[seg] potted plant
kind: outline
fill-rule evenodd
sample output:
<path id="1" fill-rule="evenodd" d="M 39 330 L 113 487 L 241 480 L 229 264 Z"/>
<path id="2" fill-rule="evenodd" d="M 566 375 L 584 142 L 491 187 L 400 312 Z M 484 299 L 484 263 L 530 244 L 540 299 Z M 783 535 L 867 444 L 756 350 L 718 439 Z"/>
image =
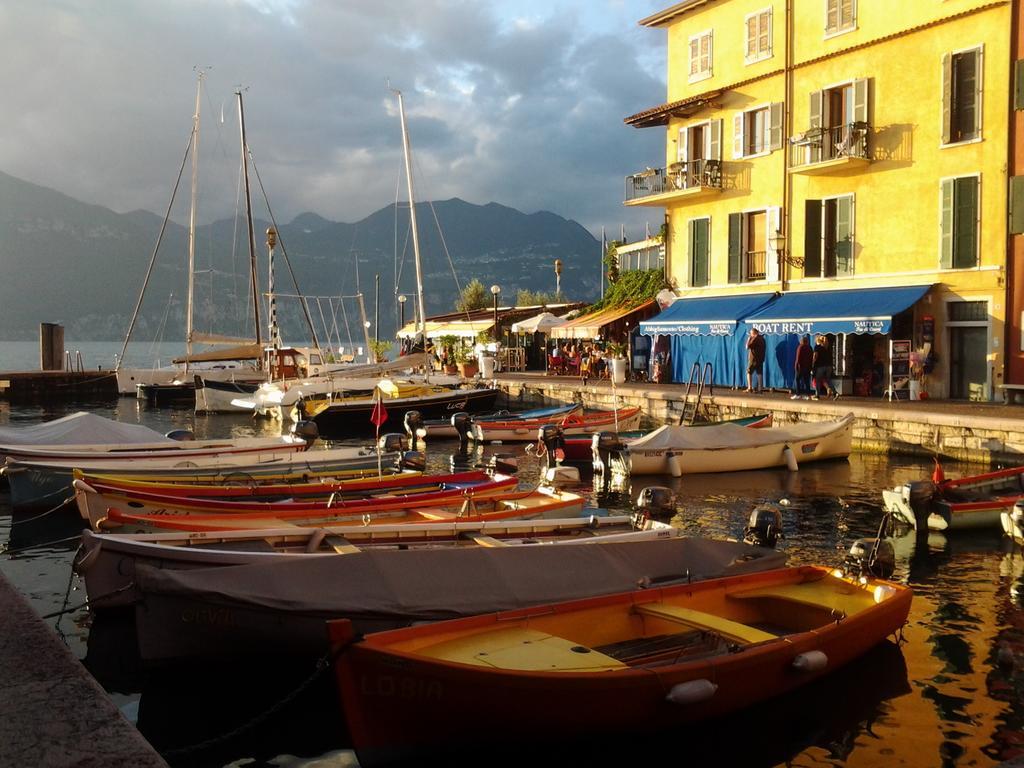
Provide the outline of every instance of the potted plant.
<path id="1" fill-rule="evenodd" d="M 438 343 L 441 349 L 440 359 L 444 373 L 452 375 L 457 374 L 456 355 L 456 347 L 459 342 L 458 337 L 451 335 L 443 335 L 438 339 Z"/>
<path id="2" fill-rule="evenodd" d="M 489 331 L 481 331 L 476 338 L 476 348 L 478 351 L 478 362 L 482 377 L 488 379 L 493 378 L 496 369 L 497 355 L 496 357 L 497 344 L 496 340 L 492 337 Z"/>
<path id="3" fill-rule="evenodd" d="M 625 356 L 627 348 L 626 344 L 619 342 L 607 342 L 606 349 L 609 358 L 608 362 L 612 383 L 621 384 L 625 382 L 626 374 L 626 360 Z"/>
<path id="4" fill-rule="evenodd" d="M 370 349 L 374 357 L 374 361 L 377 363 L 383 363 L 389 361 L 387 356 L 390 351 L 392 345 L 390 341 L 384 340 L 370 340 Z"/>
<path id="5" fill-rule="evenodd" d="M 475 354 L 472 350 L 464 347 L 459 347 L 456 351 L 456 362 L 459 375 L 465 378 L 473 378 L 478 372 L 479 368 Z"/>

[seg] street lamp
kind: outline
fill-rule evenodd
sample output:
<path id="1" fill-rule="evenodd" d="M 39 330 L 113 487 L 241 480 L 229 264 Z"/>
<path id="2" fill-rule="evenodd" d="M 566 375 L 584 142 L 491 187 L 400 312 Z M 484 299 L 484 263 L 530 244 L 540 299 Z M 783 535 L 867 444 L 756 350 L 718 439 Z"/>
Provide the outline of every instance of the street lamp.
<path id="1" fill-rule="evenodd" d="M 404 328 L 405 323 L 404 318 L 404 306 L 407 299 L 407 295 L 402 294 L 397 297 L 400 307 L 400 328 Z"/>
<path id="2" fill-rule="evenodd" d="M 493 335 L 496 341 L 498 340 L 498 299 L 500 292 L 500 287 L 496 284 L 489 287 L 493 297 Z"/>

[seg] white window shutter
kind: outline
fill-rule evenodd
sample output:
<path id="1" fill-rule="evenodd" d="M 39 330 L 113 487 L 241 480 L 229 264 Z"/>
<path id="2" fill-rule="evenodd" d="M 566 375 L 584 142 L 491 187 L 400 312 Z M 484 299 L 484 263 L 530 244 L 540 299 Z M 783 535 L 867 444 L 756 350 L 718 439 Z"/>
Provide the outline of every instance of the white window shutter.
<path id="1" fill-rule="evenodd" d="M 679 129 L 678 133 L 677 154 L 677 162 L 686 162 L 687 158 L 687 147 L 688 129 L 684 127 Z"/>
<path id="2" fill-rule="evenodd" d="M 741 159 L 744 155 L 745 138 L 744 136 L 745 116 L 743 112 L 738 112 L 734 115 L 733 152 L 733 159 Z"/>
<path id="3" fill-rule="evenodd" d="M 870 80 L 866 78 L 855 80 L 853 84 L 854 95 L 853 112 L 853 121 L 867 123 L 869 120 L 869 98 Z"/>
<path id="4" fill-rule="evenodd" d="M 769 138 L 767 146 L 771 151 L 781 149 L 783 145 L 783 136 L 784 104 L 781 102 L 777 102 L 770 105 L 769 112 Z"/>
<path id="5" fill-rule="evenodd" d="M 780 207 L 774 206 L 766 209 L 766 226 L 765 241 L 767 245 L 766 254 L 766 280 L 774 283 L 780 279 L 779 270 L 779 255 L 774 243 L 775 236 L 780 229 Z"/>
<path id="6" fill-rule="evenodd" d="M 721 161 L 722 157 L 721 142 L 722 127 L 723 119 L 715 119 L 710 121 L 707 134 L 706 153 L 706 159 L 711 160 Z"/>

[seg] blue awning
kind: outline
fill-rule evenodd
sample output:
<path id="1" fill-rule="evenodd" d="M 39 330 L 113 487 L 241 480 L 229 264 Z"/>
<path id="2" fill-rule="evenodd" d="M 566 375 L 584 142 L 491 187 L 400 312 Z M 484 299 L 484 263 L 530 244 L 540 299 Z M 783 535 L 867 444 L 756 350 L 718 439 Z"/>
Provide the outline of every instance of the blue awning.
<path id="1" fill-rule="evenodd" d="M 758 329 L 763 334 L 771 335 L 790 334 L 840 333 L 855 334 L 885 334 L 890 332 L 892 316 L 905 310 L 918 301 L 932 285 L 919 286 L 803 292 L 782 294 L 777 300 L 745 317 L 743 322 Z"/>
<path id="2" fill-rule="evenodd" d="M 775 296 L 774 292 L 713 297 L 678 298 L 656 317 L 640 322 L 640 332 L 646 335 L 668 335 L 673 336 L 696 335 L 733 335 L 739 321 L 746 316 L 768 304 Z"/>

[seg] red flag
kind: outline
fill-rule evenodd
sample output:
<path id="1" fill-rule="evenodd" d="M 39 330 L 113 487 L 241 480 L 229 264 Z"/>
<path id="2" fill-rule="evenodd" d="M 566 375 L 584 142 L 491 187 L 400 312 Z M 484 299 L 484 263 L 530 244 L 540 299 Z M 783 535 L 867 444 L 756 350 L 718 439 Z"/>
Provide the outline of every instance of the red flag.
<path id="1" fill-rule="evenodd" d="M 379 396 L 375 403 L 371 416 L 371 421 L 376 427 L 379 432 L 381 426 L 386 422 L 388 417 L 387 412 L 383 405 L 382 401 Z"/>

